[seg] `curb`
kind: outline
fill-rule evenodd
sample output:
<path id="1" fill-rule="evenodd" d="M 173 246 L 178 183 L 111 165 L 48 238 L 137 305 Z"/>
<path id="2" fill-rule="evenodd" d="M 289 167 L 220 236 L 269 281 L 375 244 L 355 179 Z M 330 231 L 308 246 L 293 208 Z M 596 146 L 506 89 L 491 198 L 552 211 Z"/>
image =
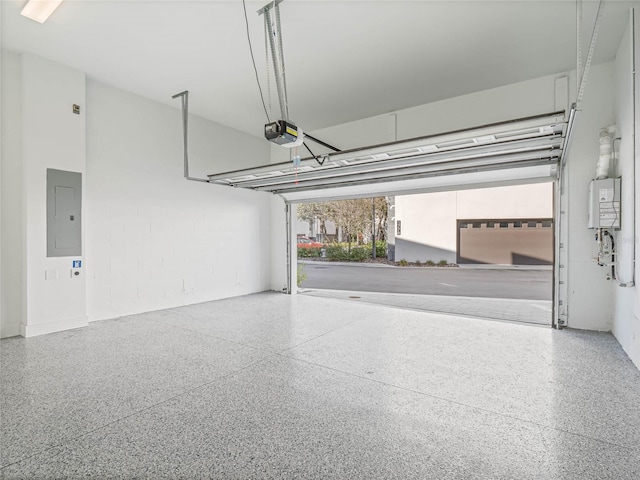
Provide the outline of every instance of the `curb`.
<path id="1" fill-rule="evenodd" d="M 494 301 L 498 303 L 517 303 L 538 304 L 543 305 L 552 304 L 552 300 L 526 299 L 516 298 L 469 296 L 443 295 L 429 294 L 393 293 L 350 290 L 323 289 L 314 287 L 299 287 L 297 292 L 302 294 L 307 293 L 321 292 L 326 292 L 330 294 L 350 296 L 348 295 L 357 295 L 361 297 L 369 296 L 380 297 L 384 296 L 402 298 L 411 297 L 424 300 L 431 298 L 454 300 L 467 300 L 475 302 L 490 301 Z M 326 298 L 336 298 L 332 296 L 327 296 L 317 295 Z"/>
<path id="2" fill-rule="evenodd" d="M 394 265 L 390 265 L 378 263 L 343 262 L 323 261 L 301 260 L 299 259 L 296 263 L 303 264 L 317 265 L 336 266 L 358 266 L 384 268 L 422 268 L 420 267 L 398 267 Z"/>
<path id="3" fill-rule="evenodd" d="M 312 260 L 298 259 L 296 263 L 310 265 L 343 266 L 357 267 L 355 266 L 367 267 L 405 269 L 453 269 L 476 270 L 509 270 L 548 271 L 553 270 L 553 266 L 549 265 L 461 265 L 454 267 L 442 267 L 434 266 L 430 267 L 424 266 L 409 266 L 391 265 L 379 263 L 353 262 L 316 261 Z"/>

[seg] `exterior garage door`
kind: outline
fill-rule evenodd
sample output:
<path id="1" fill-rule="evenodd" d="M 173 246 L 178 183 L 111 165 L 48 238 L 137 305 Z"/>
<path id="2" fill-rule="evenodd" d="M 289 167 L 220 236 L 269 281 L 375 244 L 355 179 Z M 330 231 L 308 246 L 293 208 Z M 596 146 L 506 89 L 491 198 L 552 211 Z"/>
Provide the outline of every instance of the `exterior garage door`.
<path id="1" fill-rule="evenodd" d="M 458 220 L 457 253 L 457 264 L 497 264 L 520 265 L 553 265 L 554 237 L 552 219 L 496 219 L 494 220 Z"/>
<path id="2" fill-rule="evenodd" d="M 188 149 L 188 91 L 175 96 L 182 97 L 184 153 L 184 177 L 190 180 L 272 193 L 282 198 L 285 202 L 287 242 L 287 292 L 291 291 L 292 280 L 295 276 L 291 224 L 291 205 L 297 203 L 363 197 L 382 196 L 496 186 L 559 180 L 559 193 L 556 211 L 563 212 L 557 207 L 563 203 L 562 174 L 566 149 L 570 142 L 572 127 L 577 113 L 574 105 L 569 112 L 564 110 L 552 113 L 417 138 L 344 151 L 325 153 L 317 157 L 265 165 L 259 167 L 209 174 L 206 178 L 194 178 L 189 175 Z M 554 272 L 555 283 L 554 310 L 561 325 L 565 325 L 566 307 L 560 308 L 566 295 L 566 279 L 560 279 L 559 269 L 566 260 L 563 255 L 560 239 L 564 233 L 562 217 L 558 217 L 557 226 L 559 234 L 554 240 L 560 261 L 555 263 Z"/>

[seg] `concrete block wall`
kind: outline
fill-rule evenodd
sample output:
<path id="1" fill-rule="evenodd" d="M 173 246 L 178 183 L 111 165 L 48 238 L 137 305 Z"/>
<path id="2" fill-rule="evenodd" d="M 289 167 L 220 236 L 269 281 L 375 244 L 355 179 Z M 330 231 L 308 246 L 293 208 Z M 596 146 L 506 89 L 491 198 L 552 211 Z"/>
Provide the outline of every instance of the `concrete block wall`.
<path id="1" fill-rule="evenodd" d="M 0 332 L 2 337 L 21 335 L 30 336 L 87 325 L 90 321 L 262 291 L 270 288 L 271 215 L 269 195 L 188 181 L 183 178 L 182 129 L 179 102 L 173 108 L 86 78 L 84 73 L 40 57 L 3 51 L 2 90 L 2 240 L 1 245 L 2 273 Z M 80 257 L 46 258 L 46 168 L 74 171 L 83 173 L 83 248 Z M 194 116 L 190 121 L 190 148 L 193 176 L 267 163 L 270 147 L 261 139 Z M 82 275 L 76 279 L 69 276 L 72 260 L 83 261 Z M 81 115 L 72 113 L 72 104 L 80 105 Z"/>
<path id="2" fill-rule="evenodd" d="M 640 131 L 638 123 L 638 112 L 640 112 L 640 81 L 638 75 L 634 73 L 634 65 L 640 65 L 640 37 L 637 31 L 633 32 L 634 25 L 638 28 L 640 16 L 636 9 L 634 22 L 630 20 L 616 56 L 615 67 L 615 107 L 617 131 L 615 136 L 621 138 L 616 143 L 617 159 L 610 175 L 621 176 L 621 229 L 616 234 L 618 257 L 618 279 L 628 285 L 635 277 L 636 284 L 632 287 L 621 287 L 612 282 L 611 288 L 614 300 L 612 331 L 634 363 L 640 368 L 640 290 L 637 284 L 640 272 L 636 256 L 640 246 L 637 236 L 637 227 L 640 223 L 640 199 L 636 193 L 640 180 Z"/>
<path id="3" fill-rule="evenodd" d="M 89 313 L 92 320 L 240 295 L 269 289 L 270 214 L 268 194 L 238 190 L 233 188 L 188 181 L 183 178 L 182 130 L 180 111 L 90 79 L 87 85 L 88 116 L 87 121 L 87 262 Z M 201 178 L 209 173 L 240 168 L 266 161 L 269 147 L 262 140 L 194 116 L 189 123 L 190 175 Z"/>

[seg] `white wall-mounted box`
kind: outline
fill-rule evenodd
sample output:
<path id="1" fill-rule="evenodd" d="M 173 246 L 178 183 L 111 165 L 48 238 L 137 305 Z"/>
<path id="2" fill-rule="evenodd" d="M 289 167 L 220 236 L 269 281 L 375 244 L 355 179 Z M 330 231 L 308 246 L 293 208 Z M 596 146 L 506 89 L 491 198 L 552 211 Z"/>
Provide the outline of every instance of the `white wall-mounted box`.
<path id="1" fill-rule="evenodd" d="M 608 178 L 606 179 L 592 180 L 589 184 L 588 228 L 592 229 L 601 228 L 606 228 L 619 229 L 621 224 L 620 219 L 620 187 L 621 183 L 620 178 Z"/>

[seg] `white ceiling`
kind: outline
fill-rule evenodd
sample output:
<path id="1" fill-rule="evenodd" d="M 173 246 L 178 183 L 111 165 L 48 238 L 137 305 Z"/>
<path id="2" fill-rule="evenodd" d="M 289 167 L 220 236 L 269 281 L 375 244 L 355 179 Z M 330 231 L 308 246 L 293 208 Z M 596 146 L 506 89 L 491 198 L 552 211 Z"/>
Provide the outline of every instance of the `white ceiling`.
<path id="1" fill-rule="evenodd" d="M 280 4 L 291 119 L 307 131 L 575 68 L 575 0 L 523 1 L 365 1 L 287 0 Z M 190 90 L 190 112 L 260 136 L 266 118 L 259 97 L 248 48 L 242 1 L 126 1 L 66 0 L 43 26 L 18 15 L 26 0 L 2 2 L 2 48 L 35 53 L 86 72 L 88 76 L 178 108 L 179 102 L 170 95 L 186 89 Z M 608 1 L 595 55 L 595 63 L 612 60 L 626 27 L 629 7 L 640 2 Z M 267 1 L 247 1 L 249 25 L 261 81 L 266 89 L 264 36 L 262 20 L 256 13 Z M 596 1 L 585 1 L 583 36 L 585 57 L 597 6 Z M 275 91 L 272 95 L 273 117 L 278 117 Z"/>

